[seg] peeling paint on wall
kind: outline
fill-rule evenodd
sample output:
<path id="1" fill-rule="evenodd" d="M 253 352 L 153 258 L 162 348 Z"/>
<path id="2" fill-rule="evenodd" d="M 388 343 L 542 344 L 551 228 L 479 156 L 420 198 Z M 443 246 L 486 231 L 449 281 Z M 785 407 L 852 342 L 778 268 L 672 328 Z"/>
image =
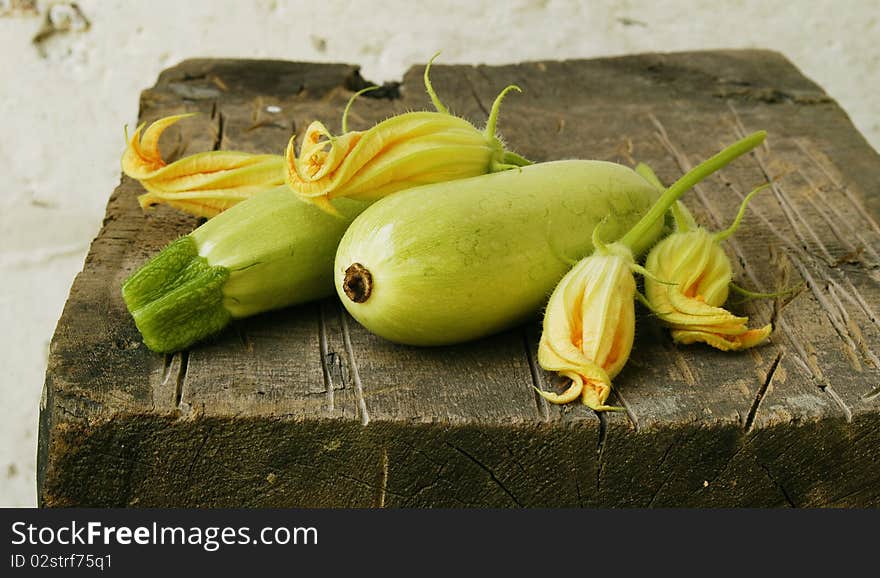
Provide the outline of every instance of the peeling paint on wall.
<path id="1" fill-rule="evenodd" d="M 49 5 L 45 12 L 43 23 L 32 40 L 42 57 L 46 58 L 52 50 L 70 51 L 69 45 L 70 37 L 85 33 L 91 28 L 91 23 L 76 2 L 64 2 Z"/>
<path id="2" fill-rule="evenodd" d="M 0 18 L 7 17 L 34 17 L 38 16 L 39 12 L 36 0 L 0 0 Z"/>

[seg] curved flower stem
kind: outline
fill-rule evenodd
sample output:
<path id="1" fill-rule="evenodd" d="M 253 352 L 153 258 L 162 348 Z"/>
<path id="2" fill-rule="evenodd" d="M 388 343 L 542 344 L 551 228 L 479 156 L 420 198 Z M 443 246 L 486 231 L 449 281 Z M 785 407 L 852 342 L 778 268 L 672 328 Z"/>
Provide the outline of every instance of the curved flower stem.
<path id="1" fill-rule="evenodd" d="M 743 200 L 736 216 L 732 224 L 726 229 L 713 234 L 716 241 L 721 242 L 736 232 L 744 216 L 748 204 L 754 195 L 770 186 L 770 183 L 765 183 L 751 191 Z"/>
<path id="2" fill-rule="evenodd" d="M 500 106 L 503 99 L 510 91 L 516 91 L 521 93 L 522 91 L 517 85 L 507 85 L 498 95 L 495 99 L 492 105 L 487 123 L 484 134 L 489 141 L 497 140 L 495 135 L 497 122 L 500 110 Z"/>
<path id="3" fill-rule="evenodd" d="M 431 58 L 426 65 L 424 73 L 424 82 L 426 90 L 437 112 L 449 114 L 449 110 L 442 103 L 434 90 L 429 77 L 430 68 L 433 62 L 439 55 L 441 51 L 437 51 Z"/>
<path id="4" fill-rule="evenodd" d="M 752 150 L 762 143 L 766 137 L 766 131 L 758 131 L 731 145 L 689 171 L 669 187 L 645 215 L 619 242 L 628 247 L 634 246 L 639 240 L 666 212 L 686 191 L 713 173 L 722 168 L 740 156 Z"/>
<path id="5" fill-rule="evenodd" d="M 379 86 L 370 86 L 372 87 L 367 87 L 355 93 L 349 100 L 345 108 L 342 116 L 341 129 L 343 134 L 348 132 L 348 127 L 347 122 L 349 113 L 352 106 L 357 98 L 364 93 L 376 90 L 380 88 Z"/>

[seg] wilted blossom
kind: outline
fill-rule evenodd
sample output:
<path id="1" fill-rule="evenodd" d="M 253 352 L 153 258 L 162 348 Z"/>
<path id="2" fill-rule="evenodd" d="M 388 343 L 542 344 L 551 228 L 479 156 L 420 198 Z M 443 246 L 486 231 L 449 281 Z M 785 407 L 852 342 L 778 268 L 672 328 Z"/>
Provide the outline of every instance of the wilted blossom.
<path id="1" fill-rule="evenodd" d="M 185 212 L 202 217 L 211 217 L 241 201 L 268 189 L 285 185 L 285 162 L 283 156 L 268 154 L 255 154 L 222 150 L 202 152 L 187 156 L 168 164 L 162 159 L 158 145 L 160 137 L 167 128 L 182 119 L 194 115 L 182 114 L 166 117 L 155 121 L 144 131 L 145 123 L 140 125 L 127 140 L 127 146 L 122 158 L 122 170 L 128 176 L 138 180 L 148 192 L 139 196 L 138 201 L 143 208 L 163 203 Z"/>
<path id="2" fill-rule="evenodd" d="M 652 310 L 670 328 L 674 342 L 686 344 L 701 342 L 721 350 L 739 350 L 755 346 L 766 340 L 772 331 L 770 323 L 758 329 L 750 329 L 747 325 L 749 317 L 737 316 L 721 307 L 727 300 L 732 279 L 732 270 L 730 261 L 720 244 L 724 239 L 733 234 L 741 221 L 746 206 L 752 195 L 759 191 L 760 187 L 747 196 L 733 225 L 724 231 L 711 233 L 676 214 L 677 230 L 656 245 L 649 253 L 645 266 L 650 275 L 645 277 L 645 294 Z"/>

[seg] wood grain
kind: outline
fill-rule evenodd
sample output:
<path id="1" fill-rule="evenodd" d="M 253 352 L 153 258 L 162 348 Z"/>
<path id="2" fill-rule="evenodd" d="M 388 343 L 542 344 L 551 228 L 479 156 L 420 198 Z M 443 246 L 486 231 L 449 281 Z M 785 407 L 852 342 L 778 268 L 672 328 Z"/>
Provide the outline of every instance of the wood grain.
<path id="1" fill-rule="evenodd" d="M 168 242 L 198 225 L 196 220 L 162 207 L 144 214 L 135 202 L 141 186 L 125 177 L 109 199 L 105 222 L 74 285 L 53 339 L 41 410 L 38 485 L 43 506 L 514 507 L 728 507 L 857 507 L 880 505 L 880 273 L 880 160 L 836 103 L 778 53 L 746 50 L 663 54 L 489 67 L 435 65 L 433 84 L 449 109 L 481 126 L 497 92 L 513 82 L 525 91 L 506 98 L 498 127 L 509 147 L 536 161 L 576 157 L 648 163 L 666 183 L 743 134 L 766 128 L 768 144 L 701 184 L 684 200 L 703 225 L 718 229 L 730 222 L 746 192 L 771 177 L 774 185 L 754 199 L 740 232 L 726 243 L 738 284 L 761 292 L 804 284 L 796 295 L 733 304 L 756 324 L 775 323 L 770 344 L 742 354 L 725 354 L 702 347 L 676 347 L 650 313 L 640 310 L 634 355 L 615 383 L 615 401 L 627 411 L 600 415 L 577 406 L 549 406 L 533 389 L 563 386 L 534 363 L 540 320 L 487 339 L 454 347 L 422 349 L 392 345 L 362 329 L 333 298 L 236 322 L 214 339 L 172 356 L 156 355 L 144 347 L 118 293 L 127 275 Z M 281 153 L 288 139 L 316 119 L 337 132 L 344 103 L 364 83 L 355 66 L 266 61 L 190 60 L 165 71 L 141 99 L 141 121 L 189 110 L 203 113 L 170 129 L 161 146 L 168 158 L 210 149 Z M 430 107 L 417 66 L 377 98 L 361 98 L 351 111 L 351 128 L 365 128 L 391 114 Z"/>

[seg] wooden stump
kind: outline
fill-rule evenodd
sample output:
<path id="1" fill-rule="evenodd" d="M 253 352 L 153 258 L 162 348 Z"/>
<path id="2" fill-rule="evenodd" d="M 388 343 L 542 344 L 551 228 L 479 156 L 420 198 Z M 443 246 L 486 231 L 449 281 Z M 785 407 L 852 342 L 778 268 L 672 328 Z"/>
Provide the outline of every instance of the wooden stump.
<path id="1" fill-rule="evenodd" d="M 762 292 L 805 284 L 795 296 L 733 305 L 756 325 L 775 322 L 771 343 L 745 353 L 725 354 L 701 346 L 677 347 L 648 312 L 640 311 L 636 344 L 629 364 L 615 382 L 616 400 L 627 412 L 596 414 L 580 406 L 550 407 L 533 389 L 556 381 L 534 363 L 539 322 L 462 346 L 425 349 L 396 346 L 368 333 L 348 316 L 335 298 L 236 322 L 217 338 L 164 358 L 146 349 L 120 297 L 120 285 L 132 271 L 171 240 L 194 229 L 198 221 L 163 207 L 144 214 L 135 201 L 141 185 L 125 177 L 109 200 L 106 219 L 74 284 L 53 340 L 41 409 L 38 481 L 43 506 L 403 507 L 710 506 L 873 506 L 880 503 L 880 373 L 879 196 L 880 160 L 836 103 L 779 54 L 763 51 L 715 51 L 498 66 L 434 66 L 432 78 L 441 98 L 456 113 L 481 125 L 494 95 L 510 82 L 524 88 L 503 104 L 499 128 L 510 148 L 536 161 L 575 157 L 649 163 L 666 183 L 745 133 L 766 128 L 768 145 L 710 178 L 684 199 L 702 224 L 717 230 L 731 221 L 745 192 L 772 176 L 775 185 L 755 198 L 740 233 L 726 243 L 738 284 Z M 338 132 L 342 109 L 354 90 L 366 85 L 355 66 L 266 61 L 191 60 L 165 71 L 141 99 L 141 121 L 187 111 L 204 113 L 174 126 L 162 140 L 167 159 L 214 148 L 281 153 L 289 137 L 317 118 Z M 418 66 L 401 83 L 355 103 L 349 123 L 362 129 L 394 113 L 429 108 Z"/>

